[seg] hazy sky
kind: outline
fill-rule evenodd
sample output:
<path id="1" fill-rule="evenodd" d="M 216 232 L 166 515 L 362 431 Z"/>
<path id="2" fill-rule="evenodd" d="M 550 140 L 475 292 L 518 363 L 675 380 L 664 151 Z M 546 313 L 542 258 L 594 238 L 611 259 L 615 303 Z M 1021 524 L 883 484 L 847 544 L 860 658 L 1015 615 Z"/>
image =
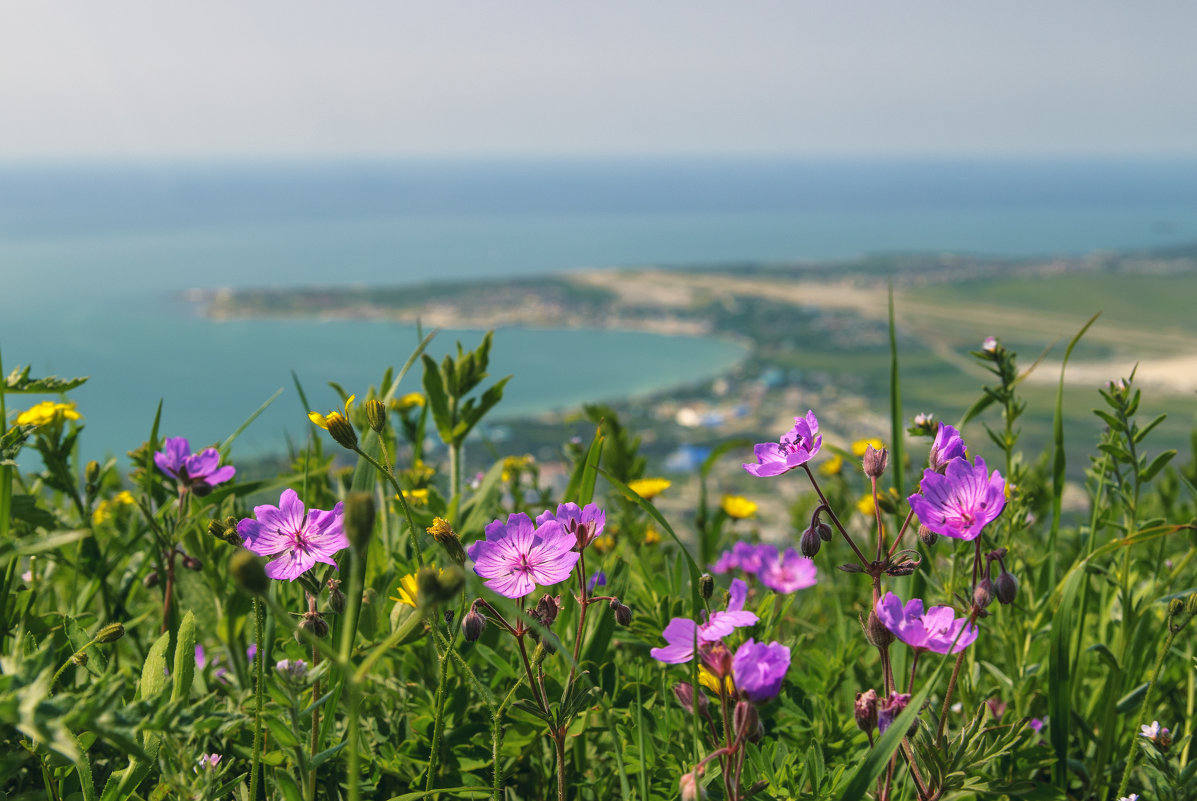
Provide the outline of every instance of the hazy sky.
<path id="1" fill-rule="evenodd" d="M 0 160 L 121 156 L 304 156 L 601 154 L 1054 155 L 1197 155 L 1197 3 L 1185 0 L 1138 3 L 1127 0 L 864 0 L 700 2 L 696 0 L 333 2 L 326 0 L 205 0 L 201 2 L 0 0 Z"/>

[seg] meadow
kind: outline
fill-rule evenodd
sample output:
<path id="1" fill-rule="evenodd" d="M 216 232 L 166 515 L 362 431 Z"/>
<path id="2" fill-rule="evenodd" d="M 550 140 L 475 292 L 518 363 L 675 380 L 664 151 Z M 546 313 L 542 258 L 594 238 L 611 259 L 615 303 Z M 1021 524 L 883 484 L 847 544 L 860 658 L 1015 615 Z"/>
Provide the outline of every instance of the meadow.
<path id="1" fill-rule="evenodd" d="M 118 801 L 129 799 L 642 799 L 1191 799 L 1197 796 L 1197 762 L 1190 758 L 1197 703 L 1197 661 L 1190 623 L 1197 614 L 1197 455 L 1155 445 L 1163 424 L 1131 371 L 1080 395 L 1060 378 L 1071 356 L 1106 352 L 1082 320 L 1046 388 L 1023 380 L 1027 365 L 995 330 L 960 354 L 983 379 L 970 395 L 902 394 L 924 355 L 906 352 L 891 315 L 885 333 L 887 436 L 824 442 L 817 409 L 793 408 L 785 428 L 721 442 L 696 472 L 700 491 L 682 515 L 658 511 L 671 483 L 651 472 L 637 432 L 606 410 L 581 439 L 563 433 L 559 449 L 571 469 L 554 481 L 533 460 L 503 457 L 479 470 L 463 456 L 469 434 L 501 409 L 505 379 L 488 376 L 491 336 L 433 359 L 441 343 L 431 336 L 374 387 L 297 387 L 311 430 L 281 471 L 239 469 L 235 445 L 243 426 L 210 448 L 147 419 L 147 441 L 129 444 L 132 470 L 75 459 L 88 412 L 70 400 L 83 379 L 45 377 L 22 365 L 0 382 L 0 558 L 0 790 L 9 798 Z M 1099 421 L 1097 437 L 1078 443 L 1065 423 L 1065 396 Z M 1065 515 L 1065 476 L 1080 474 L 1085 504 Z M 1047 421 L 1042 452 L 1021 438 L 1026 420 Z M 761 520 L 766 500 L 781 497 L 787 519 Z M 41 467 L 18 469 L 35 452 Z"/>

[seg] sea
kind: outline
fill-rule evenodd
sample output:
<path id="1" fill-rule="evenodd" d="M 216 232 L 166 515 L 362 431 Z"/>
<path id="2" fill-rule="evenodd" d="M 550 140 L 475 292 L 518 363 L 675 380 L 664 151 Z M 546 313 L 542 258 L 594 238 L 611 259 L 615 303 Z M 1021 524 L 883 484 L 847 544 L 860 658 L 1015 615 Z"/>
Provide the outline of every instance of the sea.
<path id="1" fill-rule="evenodd" d="M 338 405 L 329 381 L 359 393 L 380 382 L 385 367 L 402 365 L 419 340 L 414 326 L 382 322 L 257 319 L 215 322 L 200 315 L 187 290 L 244 287 L 411 285 L 429 281 L 481 281 L 552 274 L 580 268 L 761 262 L 822 262 L 833 273 L 837 262 L 877 253 L 925 251 L 1027 256 L 1163 247 L 1197 242 L 1197 160 L 681 158 L 469 159 L 0 163 L 0 352 L 4 371 L 31 364 L 33 375 L 90 376 L 72 395 L 83 416 L 82 458 L 119 458 L 146 439 L 160 403 L 162 435 L 188 437 L 195 447 L 222 441 L 279 388 L 283 392 L 235 443 L 234 454 L 274 454 L 309 435 L 305 409 L 294 386 L 297 378 L 315 410 Z M 513 376 L 495 419 L 576 409 L 586 402 L 633 397 L 720 374 L 745 356 L 742 346 L 725 340 L 632 332 L 509 328 L 496 333 L 490 373 Z M 480 330 L 440 331 L 428 350 L 434 356 L 479 342 Z M 9 396 L 9 414 L 44 398 Z M 400 391 L 419 390 L 418 368 L 404 380 Z"/>

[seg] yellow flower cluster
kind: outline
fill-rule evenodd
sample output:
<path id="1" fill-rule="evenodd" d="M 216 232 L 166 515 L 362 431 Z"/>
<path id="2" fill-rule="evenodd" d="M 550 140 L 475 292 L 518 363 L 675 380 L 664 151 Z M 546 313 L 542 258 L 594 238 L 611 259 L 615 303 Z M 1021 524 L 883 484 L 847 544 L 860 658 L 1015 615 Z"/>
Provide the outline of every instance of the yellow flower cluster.
<path id="1" fill-rule="evenodd" d="M 95 507 L 92 515 L 93 525 L 98 526 L 115 516 L 121 508 L 134 505 L 135 500 L 129 491 L 121 491 L 112 498 L 100 501 Z"/>
<path id="2" fill-rule="evenodd" d="M 633 480 L 628 482 L 628 486 L 634 493 L 647 500 L 652 499 L 671 486 L 671 481 L 663 478 L 643 478 Z"/>
<path id="3" fill-rule="evenodd" d="M 67 420 L 74 420 L 81 419 L 81 415 L 76 410 L 76 403 L 72 401 L 65 403 L 49 401 L 44 401 L 19 414 L 16 420 L 16 425 L 26 425 L 43 426 L 58 419 Z"/>
<path id="4" fill-rule="evenodd" d="M 503 468 L 500 479 L 504 482 L 508 482 L 512 480 L 512 474 L 525 470 L 531 467 L 535 464 L 535 458 L 529 454 L 521 456 L 512 455 L 505 458 L 503 462 Z"/>
<path id="5" fill-rule="evenodd" d="M 744 519 L 754 516 L 758 510 L 758 504 L 742 496 L 728 495 L 724 495 L 720 506 L 727 516 L 733 519 Z"/>
<path id="6" fill-rule="evenodd" d="M 421 507 L 427 505 L 429 498 L 429 490 L 426 488 L 420 488 L 416 489 L 403 491 L 403 499 L 407 501 L 411 506 Z"/>

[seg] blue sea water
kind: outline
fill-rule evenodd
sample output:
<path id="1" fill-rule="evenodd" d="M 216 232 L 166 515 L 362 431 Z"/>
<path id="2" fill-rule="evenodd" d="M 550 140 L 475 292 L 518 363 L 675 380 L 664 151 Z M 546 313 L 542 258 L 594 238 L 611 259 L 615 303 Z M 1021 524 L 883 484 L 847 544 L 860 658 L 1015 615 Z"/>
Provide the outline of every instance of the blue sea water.
<path id="1" fill-rule="evenodd" d="M 35 374 L 92 375 L 75 395 L 87 420 L 83 455 L 121 454 L 145 438 L 159 398 L 163 401 L 163 431 L 202 443 L 222 439 L 278 387 L 286 393 L 240 440 L 240 453 L 279 450 L 285 433 L 302 438 L 305 422 L 289 373 L 295 370 L 315 406 L 332 406 L 331 379 L 356 390 L 378 381 L 386 364 L 402 364 L 417 340 L 412 327 L 370 322 L 244 321 L 215 323 L 198 317 L 178 294 L 189 288 L 331 284 L 393 284 L 535 275 L 576 268 L 626 265 L 846 259 L 877 251 L 954 251 L 1025 256 L 1197 242 L 1197 162 L 1129 161 L 819 161 L 790 159 L 614 160 L 52 164 L 0 166 L 0 348 L 6 368 L 31 363 Z M 503 409 L 510 414 L 573 407 L 587 400 L 620 397 L 718 373 L 742 356 L 741 348 L 723 341 L 618 332 L 504 330 L 496 336 L 493 375 L 514 374 Z M 443 332 L 430 350 L 443 354 L 457 338 L 472 346 L 479 332 Z M 418 388 L 413 374 L 403 389 Z"/>

